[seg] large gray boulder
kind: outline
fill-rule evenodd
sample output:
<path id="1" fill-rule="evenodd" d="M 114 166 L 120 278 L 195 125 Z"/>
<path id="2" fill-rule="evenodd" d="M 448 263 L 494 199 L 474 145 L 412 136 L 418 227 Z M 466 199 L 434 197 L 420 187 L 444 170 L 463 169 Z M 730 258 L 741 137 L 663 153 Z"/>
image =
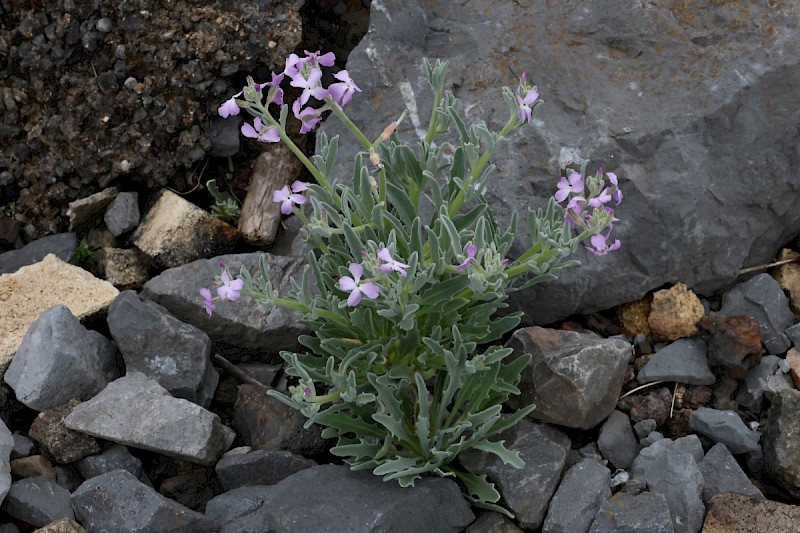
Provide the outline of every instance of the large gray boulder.
<path id="1" fill-rule="evenodd" d="M 587 160 L 617 174 L 626 197 L 616 213 L 622 221 L 616 228 L 623 247 L 607 257 L 595 258 L 580 249 L 575 256 L 583 265 L 560 274 L 559 280 L 520 293 L 515 301 L 538 323 L 549 323 L 577 311 L 588 312 L 639 298 L 649 290 L 680 279 L 701 295 L 730 285 L 740 268 L 769 261 L 781 246 L 800 231 L 800 182 L 793 178 L 800 112 L 800 45 L 794 28 L 800 12 L 797 3 L 710 3 L 700 10 L 669 3 L 603 1 L 521 2 L 426 0 L 385 0 L 372 6 L 369 32 L 349 56 L 347 70 L 363 92 L 356 95 L 346 110 L 369 138 L 374 138 L 407 107 L 412 113 L 400 126 L 400 136 L 414 143 L 428 117 L 432 98 L 420 64 L 423 57 L 449 60 L 449 83 L 472 119 L 484 119 L 499 130 L 508 115 L 498 87 L 513 86 L 523 71 L 538 87 L 544 101 L 534 125 L 503 144 L 493 161 L 499 166 L 486 195 L 502 219 L 529 206 L 541 206 L 554 191 L 561 168 Z M 342 134 L 336 176 L 351 176 L 356 141 Z M 337 120 L 329 120 L 322 130 L 331 135 L 346 132 Z"/>

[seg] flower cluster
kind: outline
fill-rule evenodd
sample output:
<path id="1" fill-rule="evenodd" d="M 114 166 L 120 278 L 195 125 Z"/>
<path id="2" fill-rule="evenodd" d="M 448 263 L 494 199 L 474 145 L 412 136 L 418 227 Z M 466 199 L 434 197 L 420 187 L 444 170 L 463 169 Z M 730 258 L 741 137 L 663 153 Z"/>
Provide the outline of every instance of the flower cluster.
<path id="1" fill-rule="evenodd" d="M 562 203 L 568 199 L 565 209 L 565 219 L 572 229 L 577 228 L 583 232 L 584 237 L 589 237 L 590 245 L 585 248 L 593 254 L 600 256 L 620 248 L 621 242 L 615 238 L 612 243 L 610 238 L 614 223 L 619 220 L 614 215 L 614 209 L 607 204 L 613 201 L 617 207 L 622 201 L 623 195 L 619 188 L 616 174 L 599 170 L 595 175 L 584 178 L 585 167 L 579 172 L 573 171 L 566 177 L 562 177 L 557 184 L 557 191 L 554 195 L 555 201 Z"/>
<path id="2" fill-rule="evenodd" d="M 354 93 L 362 91 L 351 79 L 346 69 L 333 74 L 337 81 L 326 88 L 322 86 L 322 67 L 333 67 L 336 56 L 331 52 L 323 54 L 305 51 L 305 58 L 292 53 L 286 60 L 284 72 L 277 74 L 273 72 L 271 81 L 259 84 L 248 78 L 248 86 L 225 102 L 219 107 L 218 112 L 221 117 L 226 118 L 232 115 L 238 115 L 242 107 L 249 109 L 264 110 L 271 104 L 283 106 L 283 90 L 279 87 L 284 77 L 288 77 L 292 86 L 303 90 L 292 106 L 293 115 L 301 122 L 301 135 L 313 131 L 320 122 L 322 114 L 334 104 L 344 106 L 350 101 Z M 277 124 L 264 124 L 261 117 L 256 116 L 252 125 L 248 123 L 242 125 L 241 131 L 244 136 L 263 142 L 271 143 L 280 141 L 279 128 Z M 319 108 L 311 105 L 311 98 L 323 103 Z M 265 101 L 263 93 L 264 88 L 268 89 Z M 237 99 L 244 96 L 245 100 Z"/>
<path id="3" fill-rule="evenodd" d="M 244 281 L 239 277 L 232 279 L 225 264 L 220 261 L 220 268 L 222 268 L 221 275 L 217 277 L 214 283 L 216 286 L 216 296 L 213 297 L 210 289 L 203 287 L 199 291 L 203 299 L 203 304 L 209 317 L 212 315 L 216 307 L 215 302 L 227 300 L 234 301 L 240 299 L 240 292 L 244 287 Z"/>

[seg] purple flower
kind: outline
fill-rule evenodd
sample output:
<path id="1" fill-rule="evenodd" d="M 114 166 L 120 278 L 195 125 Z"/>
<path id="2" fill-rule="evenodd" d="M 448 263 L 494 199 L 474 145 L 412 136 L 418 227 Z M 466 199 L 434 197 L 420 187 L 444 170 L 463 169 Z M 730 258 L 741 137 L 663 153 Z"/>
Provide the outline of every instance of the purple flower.
<path id="1" fill-rule="evenodd" d="M 388 248 L 383 248 L 378 252 L 377 257 L 385 262 L 381 266 L 380 264 L 379 269 L 381 272 L 388 273 L 395 271 L 399 272 L 401 276 L 406 277 L 407 273 L 404 269 L 409 267 L 410 265 L 401 263 L 393 259 Z"/>
<path id="2" fill-rule="evenodd" d="M 532 119 L 532 106 L 538 98 L 539 94 L 535 89 L 528 89 L 524 97 L 521 96 L 520 92 L 523 87 L 518 87 L 515 96 L 517 102 L 518 108 L 517 112 L 519 121 L 523 123 L 527 122 L 530 123 Z M 524 80 L 523 76 L 522 80 Z"/>
<path id="3" fill-rule="evenodd" d="M 611 196 L 618 206 L 622 202 L 623 194 L 618 186 L 618 178 L 614 173 L 608 172 L 606 175 L 611 183 L 613 187 L 612 188 Z"/>
<path id="4" fill-rule="evenodd" d="M 469 264 L 475 256 L 477 252 L 477 245 L 471 244 L 466 246 L 465 250 L 467 255 L 466 259 L 460 264 L 455 269 L 460 270 L 466 269 Z"/>
<path id="5" fill-rule="evenodd" d="M 609 202 L 612 198 L 608 188 L 605 188 L 596 198 L 591 198 L 588 202 L 589 207 L 597 208 L 602 207 L 605 203 Z"/>
<path id="6" fill-rule="evenodd" d="M 298 72 L 295 76 L 291 77 L 292 81 L 290 83 L 291 86 L 304 89 L 298 99 L 301 105 L 305 105 L 311 96 L 321 101 L 328 93 L 320 84 L 322 74 L 320 68 L 312 68 L 308 73 L 308 77 L 303 76 L 303 72 Z"/>
<path id="7" fill-rule="evenodd" d="M 571 229 L 575 227 L 576 218 L 580 217 L 583 211 L 586 200 L 583 196 L 573 196 L 568 203 L 565 209 L 565 218 Z"/>
<path id="8" fill-rule="evenodd" d="M 581 193 L 584 189 L 584 185 L 580 173 L 576 172 L 572 172 L 568 178 L 561 177 L 557 185 L 558 190 L 553 197 L 560 203 L 564 201 L 570 193 Z"/>
<path id="9" fill-rule="evenodd" d="M 215 309 L 215 305 L 212 301 L 212 296 L 210 290 L 207 288 L 203 288 L 199 291 L 204 300 L 204 306 L 207 313 L 209 317 L 211 317 L 214 309 Z"/>
<path id="10" fill-rule="evenodd" d="M 319 111 L 310 107 L 307 107 L 300 110 L 301 105 L 300 100 L 295 100 L 292 107 L 294 115 L 297 119 L 301 121 L 301 125 L 300 134 L 304 134 L 314 130 L 321 120 L 321 115 Z"/>
<path id="11" fill-rule="evenodd" d="M 342 106 L 346 105 L 351 99 L 354 92 L 361 92 L 361 89 L 356 86 L 346 70 L 343 70 L 333 75 L 337 79 L 341 82 L 329 85 L 328 90 L 330 96 Z"/>
<path id="12" fill-rule="evenodd" d="M 316 62 L 323 66 L 330 67 L 334 65 L 335 61 L 335 55 L 332 51 L 321 55 L 319 50 L 315 52 L 311 52 L 304 50 L 306 54 L 308 60 L 312 62 Z"/>
<path id="13" fill-rule="evenodd" d="M 257 116 L 254 120 L 254 127 L 248 123 L 244 123 L 241 128 L 241 132 L 245 137 L 257 139 L 260 142 L 279 142 L 280 139 L 278 129 L 275 127 L 271 127 L 264 128 L 260 119 Z"/>
<path id="14" fill-rule="evenodd" d="M 590 252 L 597 256 L 605 255 L 609 252 L 620 248 L 621 244 L 617 238 L 610 246 L 607 243 L 607 237 L 600 234 L 596 234 L 590 238 L 591 246 L 586 247 Z"/>
<path id="15" fill-rule="evenodd" d="M 260 84 L 255 84 L 255 90 L 260 91 L 265 87 L 271 87 L 269 95 L 269 100 L 266 105 L 273 102 L 280 106 L 283 104 L 283 90 L 278 87 L 284 78 L 284 73 L 276 74 L 271 71 L 271 81 Z"/>
<path id="16" fill-rule="evenodd" d="M 305 183 L 296 180 L 292 185 L 292 191 L 291 193 L 288 185 L 286 185 L 281 189 L 273 192 L 273 202 L 281 203 L 281 213 L 287 215 L 292 212 L 293 204 L 303 205 L 306 201 L 306 197 L 298 193 L 307 190 Z"/>
<path id="17" fill-rule="evenodd" d="M 363 274 L 363 265 L 352 262 L 347 268 L 354 277 L 344 276 L 340 278 L 338 284 L 340 289 L 344 291 L 351 291 L 346 304 L 351 307 L 358 305 L 362 298 L 362 294 L 371 299 L 375 299 L 379 295 L 380 287 L 376 284 L 371 282 L 361 283 L 361 277 Z"/>
<path id="18" fill-rule="evenodd" d="M 221 117 L 226 118 L 232 115 L 239 115 L 240 109 L 235 99 L 241 95 L 243 91 L 241 91 L 235 95 L 228 100 L 223 103 L 218 109 L 218 113 Z"/>
<path id="19" fill-rule="evenodd" d="M 233 280 L 231 280 L 227 270 L 222 272 L 220 278 L 222 283 L 216 290 L 217 294 L 222 301 L 228 299 L 235 302 L 240 296 L 240 292 L 244 285 L 244 281 L 238 278 Z"/>

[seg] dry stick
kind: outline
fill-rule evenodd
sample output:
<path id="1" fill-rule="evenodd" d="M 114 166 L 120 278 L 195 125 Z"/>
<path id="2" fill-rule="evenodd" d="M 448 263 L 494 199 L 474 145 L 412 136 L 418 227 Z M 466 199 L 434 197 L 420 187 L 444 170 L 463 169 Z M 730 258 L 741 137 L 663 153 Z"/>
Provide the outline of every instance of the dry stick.
<path id="1" fill-rule="evenodd" d="M 743 275 L 748 273 L 766 269 L 774 267 L 779 266 L 793 262 L 799 261 L 800 257 L 788 259 L 775 262 L 767 264 L 759 265 L 739 270 L 738 275 Z"/>
<path id="2" fill-rule="evenodd" d="M 218 363 L 241 381 L 247 383 L 264 388 L 268 388 L 267 386 L 257 380 L 241 370 L 229 361 L 218 354 L 214 353 L 213 357 Z"/>
<path id="3" fill-rule="evenodd" d="M 628 396 L 638 391 L 658 384 L 664 383 L 667 381 L 663 380 L 661 381 L 651 382 L 640 386 L 633 389 L 627 392 L 618 398 L 618 401 L 623 399 Z"/>
<path id="4" fill-rule="evenodd" d="M 675 382 L 674 388 L 673 390 L 672 399 L 669 416 L 670 420 L 673 416 L 674 407 L 675 403 L 676 395 L 678 384 L 678 382 Z"/>

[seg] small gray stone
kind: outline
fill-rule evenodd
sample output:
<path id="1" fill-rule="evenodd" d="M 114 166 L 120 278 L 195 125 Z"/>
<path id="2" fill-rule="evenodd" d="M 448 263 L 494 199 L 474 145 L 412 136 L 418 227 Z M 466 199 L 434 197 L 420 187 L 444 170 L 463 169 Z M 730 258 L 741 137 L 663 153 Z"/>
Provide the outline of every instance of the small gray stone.
<path id="1" fill-rule="evenodd" d="M 11 453 L 11 459 L 15 459 L 28 456 L 34 454 L 36 447 L 34 442 L 26 436 L 18 432 L 14 432 L 13 436 L 14 442 L 14 447 Z"/>
<path id="2" fill-rule="evenodd" d="M 0 419 L 0 502 L 6 495 L 11 485 L 12 480 L 11 475 L 10 456 L 14 446 L 14 439 L 4 422 Z"/>
<path id="3" fill-rule="evenodd" d="M 704 479 L 704 485 L 702 496 L 704 502 L 707 506 L 715 495 L 724 492 L 732 492 L 759 499 L 764 499 L 763 495 L 753 484 L 741 468 L 727 447 L 722 443 L 718 443 L 711 448 L 700 463 L 699 467 Z"/>
<path id="4" fill-rule="evenodd" d="M 210 404 L 220 377 L 211 362 L 212 342 L 203 331 L 174 317 L 163 307 L 152 301 L 141 301 L 134 291 L 123 291 L 114 300 L 109 308 L 107 321 L 112 335 L 123 357 L 128 372 L 141 372 L 155 379 L 175 397 L 186 399 L 205 407 Z"/>
<path id="5" fill-rule="evenodd" d="M 212 523 L 203 515 L 187 508 L 163 496 L 151 488 L 138 481 L 134 475 L 124 470 L 117 470 L 95 477 L 83 483 L 72 495 L 72 503 L 78 521 L 90 532 L 122 531 L 136 533 L 167 531 L 171 533 L 202 533 L 214 531 Z"/>
<path id="6" fill-rule="evenodd" d="M 767 414 L 767 421 L 762 441 L 763 455 L 769 475 L 795 498 L 800 498 L 800 391 L 793 389 L 785 389 L 768 395 L 771 405 Z"/>
<path id="7" fill-rule="evenodd" d="M 519 453 L 525 464 L 521 470 L 505 464 L 495 455 L 475 450 L 469 450 L 460 454 L 459 458 L 463 466 L 470 472 L 480 475 L 486 474 L 491 482 L 495 483 L 509 509 L 515 516 L 520 526 L 526 529 L 535 529 L 541 526 L 551 498 L 557 487 L 566 462 L 570 444 L 569 438 L 555 428 L 522 420 L 518 424 L 499 435 L 498 440 L 504 440 L 506 448 Z"/>
<path id="8" fill-rule="evenodd" d="M 640 439 L 640 450 L 647 447 L 665 438 L 664 437 L 663 434 L 657 431 L 653 431 L 648 434 L 648 436 Z"/>
<path id="9" fill-rule="evenodd" d="M 142 462 L 131 454 L 125 446 L 116 444 L 106 449 L 102 453 L 86 457 L 78 463 L 79 470 L 84 479 L 87 479 L 110 472 L 114 470 L 125 470 L 136 476 L 138 480 L 148 486 L 153 486 L 143 469 Z"/>
<path id="10" fill-rule="evenodd" d="M 785 333 L 789 339 L 792 343 L 794 347 L 800 350 L 800 322 L 791 326 L 785 330 Z"/>
<path id="11" fill-rule="evenodd" d="M 657 351 L 653 354 L 648 362 L 637 375 L 637 381 L 642 384 L 657 381 L 677 381 L 683 383 L 695 385 L 712 385 L 716 382 L 716 378 L 710 370 L 706 356 L 706 343 L 702 339 L 692 338 L 690 339 L 680 339 Z"/>
<path id="12" fill-rule="evenodd" d="M 37 527 L 42 527 L 55 520 L 63 518 L 73 519 L 74 515 L 70 499 L 70 493 L 53 480 L 45 476 L 23 479 L 12 483 L 4 504 L 4 508 L 8 514 L 17 519 L 31 524 Z"/>
<path id="13" fill-rule="evenodd" d="M 542 529 L 543 533 L 587 533 L 597 511 L 603 503 L 611 497 L 610 480 L 610 470 L 593 459 L 585 459 L 568 470 L 562 480 L 550 503 L 548 513 Z"/>
<path id="14" fill-rule="evenodd" d="M 365 471 L 355 472 L 343 465 L 320 465 L 300 471 L 275 485 L 243 487 L 229 491 L 209 501 L 206 507 L 206 516 L 215 521 L 218 533 L 240 533 L 248 531 L 273 531 L 277 533 L 331 531 L 357 531 L 362 532 L 399 531 L 438 533 L 461 531 L 474 520 L 474 516 L 455 482 L 445 478 L 426 478 L 416 481 L 414 487 L 401 488 L 395 481 L 383 482 L 381 478 Z"/>
<path id="15" fill-rule="evenodd" d="M 620 411 L 614 410 L 601 428 L 597 443 L 599 450 L 608 461 L 618 469 L 629 469 L 639 451 L 639 444 L 631 426 L 629 417 Z"/>
<path id="16" fill-rule="evenodd" d="M 120 192 L 107 208 L 104 217 L 105 224 L 114 236 L 120 236 L 136 228 L 140 221 L 140 213 L 138 205 L 138 193 L 134 192 Z"/>
<path id="17" fill-rule="evenodd" d="M 241 136 L 240 130 L 241 120 L 236 117 L 230 117 L 227 119 L 223 119 L 216 117 L 208 126 L 205 132 L 211 143 L 211 155 L 217 157 L 228 157 L 236 155 L 239 151 Z"/>
<path id="18" fill-rule="evenodd" d="M 96 439 L 88 435 L 68 429 L 64 424 L 65 417 L 79 404 L 79 400 L 72 400 L 66 404 L 40 413 L 29 430 L 29 435 L 38 445 L 42 452 L 60 464 L 72 463 L 90 455 L 100 453 L 102 449 Z"/>
<path id="19" fill-rule="evenodd" d="M 759 448 L 758 441 L 760 437 L 758 433 L 751 430 L 747 427 L 737 413 L 733 411 L 722 411 L 710 408 L 702 407 L 692 412 L 689 418 L 689 425 L 691 429 L 708 437 L 715 442 L 725 444 L 732 453 L 738 454 L 751 452 Z"/>
<path id="20" fill-rule="evenodd" d="M 85 399 L 94 395 L 109 382 L 120 375 L 113 343 L 97 332 L 86 329 L 65 305 L 58 304 L 44 311 L 29 327 L 4 377 L 5 381 L 11 386 L 20 402 L 37 411 L 42 411 L 56 407 L 74 399 Z"/>
<path id="21" fill-rule="evenodd" d="M 69 262 L 72 256 L 77 243 L 77 235 L 71 232 L 52 235 L 36 240 L 17 250 L 12 250 L 0 254 L 0 274 L 12 273 L 23 267 L 42 261 L 47 255 L 54 254 L 65 262 Z"/>
<path id="22" fill-rule="evenodd" d="M 702 499 L 703 479 L 696 460 L 697 453 L 693 444 L 697 437 L 693 440 L 677 443 L 663 439 L 642 450 L 632 465 L 632 477 L 646 483 L 649 491 L 664 495 L 671 513 L 675 533 L 697 533 L 702 526 L 705 509 Z M 702 460 L 702 446 L 698 452 Z"/>
<path id="23" fill-rule="evenodd" d="M 790 375 L 782 370 L 779 363 L 784 360 L 774 355 L 767 355 L 762 358 L 761 362 L 750 370 L 735 395 L 736 401 L 750 412 L 757 413 L 761 411 L 763 400 L 765 393 L 794 388 Z"/>
<path id="24" fill-rule="evenodd" d="M 739 315 L 746 315 L 758 320 L 761 336 L 761 340 L 769 354 L 783 354 L 792 345 L 785 333 L 786 329 L 794 323 L 794 316 L 789 306 L 789 301 L 779 284 L 768 274 L 764 273 L 738 284 L 724 294 L 721 309 L 716 315 L 720 316 Z"/>
<path id="25" fill-rule="evenodd" d="M 245 486 L 260 485 L 272 485 L 301 470 L 314 466 L 316 462 L 293 453 L 285 451 L 252 450 L 248 446 L 231 450 L 223 455 L 215 467 L 216 474 L 226 491 Z"/>
<path id="26" fill-rule="evenodd" d="M 508 517 L 497 512 L 491 511 L 483 514 L 465 530 L 465 533 L 524 533 L 523 530 L 516 526 Z"/>
<path id="27" fill-rule="evenodd" d="M 641 439 L 647 437 L 650 433 L 656 429 L 657 423 L 655 419 L 644 419 L 634 424 L 633 428 L 635 433 L 637 437 Z"/>
<path id="28" fill-rule="evenodd" d="M 618 493 L 604 503 L 597 512 L 589 533 L 674 533 L 669 507 L 663 495 L 650 492 L 643 492 L 639 494 Z"/>
<path id="29" fill-rule="evenodd" d="M 113 382 L 92 399 L 77 406 L 64 420 L 65 427 L 97 437 L 176 458 L 206 465 L 214 464 L 224 451 L 228 449 L 235 435 L 231 429 L 223 425 L 218 416 L 189 401 L 173 397 L 153 379 L 135 371 Z"/>

